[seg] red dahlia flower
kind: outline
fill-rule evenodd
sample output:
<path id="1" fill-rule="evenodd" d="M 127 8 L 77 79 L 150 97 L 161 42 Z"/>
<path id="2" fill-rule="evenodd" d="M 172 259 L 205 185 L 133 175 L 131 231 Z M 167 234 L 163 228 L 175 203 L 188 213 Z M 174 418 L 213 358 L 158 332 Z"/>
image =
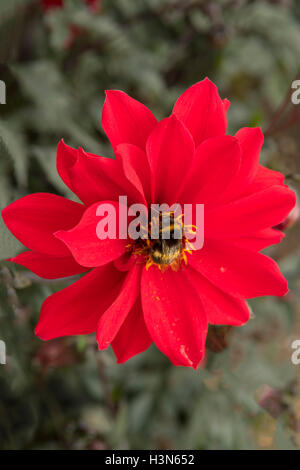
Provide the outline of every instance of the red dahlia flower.
<path id="1" fill-rule="evenodd" d="M 60 177 L 83 203 L 77 203 L 56 195 L 43 193 L 29 195 L 13 203 L 2 212 L 7 228 L 30 250 L 10 260 L 30 269 L 39 276 L 50 279 L 85 273 L 77 282 L 45 299 L 35 334 L 45 340 L 67 335 L 88 334 L 96 331 L 99 349 L 106 349 L 110 343 L 120 363 L 148 348 L 152 342 L 176 365 L 197 367 L 203 358 L 208 323 L 239 326 L 248 321 L 250 313 L 245 299 L 267 295 L 284 296 L 288 290 L 287 283 L 274 261 L 260 252 L 264 248 L 281 240 L 283 234 L 272 227 L 284 220 L 295 204 L 295 194 L 283 183 L 284 175 L 259 165 L 259 154 L 264 140 L 260 128 L 241 128 L 234 137 L 226 135 L 226 112 L 230 102 L 220 99 L 216 86 L 207 79 L 186 90 L 176 102 L 171 116 L 158 122 L 148 108 L 120 91 L 108 91 L 102 114 L 102 125 L 114 149 L 116 159 L 112 160 L 71 148 L 61 141 L 58 147 L 57 167 Z M 173 258 L 160 264 L 153 251 L 155 241 L 151 239 L 141 247 L 131 240 L 115 239 L 98 240 L 95 228 L 98 221 L 96 210 L 101 201 L 110 201 L 119 212 L 118 195 L 127 195 L 128 203 L 157 203 L 205 204 L 205 239 L 203 248 L 189 254 L 182 239 L 179 245 L 179 260 L 174 268 Z M 162 247 L 156 245 L 156 255 L 164 255 Z"/>

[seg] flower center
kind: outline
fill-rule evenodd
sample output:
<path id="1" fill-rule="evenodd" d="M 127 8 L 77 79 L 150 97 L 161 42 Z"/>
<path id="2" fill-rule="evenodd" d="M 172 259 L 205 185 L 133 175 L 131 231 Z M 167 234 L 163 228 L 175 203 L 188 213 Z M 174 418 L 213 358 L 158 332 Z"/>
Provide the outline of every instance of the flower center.
<path id="1" fill-rule="evenodd" d="M 133 245 L 129 245 L 134 256 L 142 256 L 148 270 L 151 266 L 156 265 L 162 272 L 170 267 L 175 271 L 179 269 L 182 263 L 187 264 L 186 252 L 191 253 L 192 245 L 186 237 L 187 232 L 192 233 L 195 228 L 188 226 L 184 226 L 183 219 L 183 213 L 176 217 L 173 212 L 166 213 L 161 212 L 152 218 L 147 227 L 141 227 L 142 236 Z"/>

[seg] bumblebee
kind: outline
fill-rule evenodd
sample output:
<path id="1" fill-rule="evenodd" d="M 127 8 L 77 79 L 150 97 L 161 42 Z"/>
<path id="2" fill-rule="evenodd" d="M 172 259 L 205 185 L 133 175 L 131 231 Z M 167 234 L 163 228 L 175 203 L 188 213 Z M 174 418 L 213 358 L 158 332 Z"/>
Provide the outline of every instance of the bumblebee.
<path id="1" fill-rule="evenodd" d="M 173 212 L 165 213 L 160 212 L 151 221 L 148 227 L 141 227 L 144 236 L 139 239 L 135 245 L 133 253 L 137 256 L 144 256 L 146 261 L 146 270 L 155 265 L 163 272 L 170 267 L 175 271 L 180 268 L 182 261 L 187 265 L 187 258 L 185 252 L 190 252 L 188 243 L 183 233 L 182 215 L 175 217 Z"/>
<path id="2" fill-rule="evenodd" d="M 177 262 L 178 263 L 180 259 L 182 250 L 182 239 L 175 238 L 176 225 L 173 214 L 165 214 L 159 213 L 159 238 L 156 240 L 154 240 L 150 249 L 150 253 L 152 260 L 155 264 L 162 265 L 170 265 Z M 169 234 L 169 238 L 164 240 L 163 234 L 166 229 Z M 167 224 L 165 227 L 164 220 L 165 217 L 167 217 Z"/>

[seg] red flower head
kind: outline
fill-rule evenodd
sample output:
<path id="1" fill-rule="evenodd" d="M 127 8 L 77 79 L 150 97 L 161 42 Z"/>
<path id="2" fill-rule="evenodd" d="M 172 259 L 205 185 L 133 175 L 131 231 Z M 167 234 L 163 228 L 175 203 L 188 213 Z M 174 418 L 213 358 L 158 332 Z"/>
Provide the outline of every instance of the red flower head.
<path id="1" fill-rule="evenodd" d="M 295 194 L 283 182 L 283 175 L 259 165 L 259 154 L 264 140 L 260 128 L 241 128 L 234 137 L 226 135 L 226 112 L 230 102 L 220 99 L 216 86 L 206 79 L 186 90 L 176 102 L 171 116 L 158 122 L 147 108 L 121 91 L 108 91 L 102 114 L 102 124 L 115 152 L 116 160 L 109 159 L 69 147 L 62 140 L 58 146 L 57 167 L 60 177 L 83 203 L 77 203 L 52 194 L 33 194 L 14 202 L 3 211 L 3 218 L 8 228 L 29 250 L 10 260 L 30 269 L 39 276 L 50 279 L 86 273 L 72 285 L 50 296 L 43 304 L 35 334 L 45 340 L 67 335 L 88 334 L 96 331 L 99 349 L 105 349 L 111 344 L 120 363 L 148 348 L 152 342 L 176 365 L 197 367 L 203 358 L 208 323 L 239 326 L 247 322 L 250 314 L 245 299 L 267 295 L 284 296 L 288 290 L 287 283 L 274 261 L 259 252 L 264 248 L 281 240 L 284 234 L 271 228 L 284 220 L 295 204 Z M 119 202 L 119 195 L 127 195 L 128 204 L 139 203 L 149 206 L 154 203 L 204 204 L 205 222 L 205 239 L 203 248 L 192 251 L 186 238 L 167 240 L 149 238 L 134 240 L 124 237 L 99 239 L 96 233 L 99 216 L 97 210 L 101 202 L 110 203 L 119 217 L 124 208 Z M 176 220 L 172 215 L 169 226 L 184 223 L 184 218 Z"/>

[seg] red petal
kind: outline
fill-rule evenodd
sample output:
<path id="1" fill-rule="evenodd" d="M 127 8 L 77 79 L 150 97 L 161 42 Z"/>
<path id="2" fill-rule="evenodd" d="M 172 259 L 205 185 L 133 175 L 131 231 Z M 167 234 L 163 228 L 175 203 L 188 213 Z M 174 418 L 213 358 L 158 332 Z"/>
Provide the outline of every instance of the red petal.
<path id="1" fill-rule="evenodd" d="M 224 199 L 231 200 L 239 196 L 245 192 L 245 188 L 252 182 L 258 170 L 260 152 L 263 144 L 264 138 L 261 129 L 257 127 L 258 128 L 243 128 L 238 131 L 235 136 L 239 141 L 242 150 L 241 159 L 241 165 L 240 170 L 234 183 L 225 194 Z"/>
<path id="2" fill-rule="evenodd" d="M 67 277 L 87 271 L 87 269 L 79 265 L 71 256 L 63 257 L 57 257 L 30 251 L 28 251 L 8 260 L 23 266 L 29 269 L 34 273 L 39 276 L 46 279 L 53 279 Z"/>
<path id="3" fill-rule="evenodd" d="M 273 186 L 265 190 L 232 202 L 224 206 L 212 210 L 206 211 L 205 224 L 205 233 L 206 237 L 228 239 L 241 237 L 255 232 L 259 230 L 274 226 L 284 220 L 296 203 L 296 197 L 294 192 L 286 187 L 282 186 Z"/>
<path id="4" fill-rule="evenodd" d="M 58 145 L 57 150 L 57 171 L 61 178 L 68 187 L 73 191 L 72 183 L 69 176 L 69 172 L 70 168 L 74 165 L 77 159 L 78 150 L 71 147 L 65 144 L 63 140 L 61 140 Z"/>
<path id="5" fill-rule="evenodd" d="M 106 349 L 116 336 L 127 316 L 133 307 L 139 295 L 139 288 L 142 264 L 135 264 L 127 274 L 118 296 L 113 303 L 100 318 L 97 328 L 97 340 L 100 350 Z M 128 342 L 132 339 L 129 337 Z"/>
<path id="6" fill-rule="evenodd" d="M 140 201 L 146 205 L 146 200 L 150 203 L 150 169 L 147 157 L 144 151 L 143 151 L 138 147 L 134 145 L 130 144 L 120 144 L 117 148 L 116 152 L 117 154 L 117 158 L 121 163 L 124 173 L 129 182 L 135 187 L 140 195 Z"/>
<path id="7" fill-rule="evenodd" d="M 63 140 L 58 144 L 57 157 L 57 170 L 65 184 L 86 204 L 91 204 L 100 200 L 104 200 L 108 199 L 117 200 L 120 194 L 125 195 L 124 187 L 129 186 L 123 175 L 122 168 L 115 159 L 106 158 L 90 153 L 85 152 L 83 149 L 76 150 L 66 145 Z"/>
<path id="8" fill-rule="evenodd" d="M 249 320 L 250 312 L 245 300 L 229 295 L 224 292 L 213 285 L 204 277 L 194 269 L 190 269 L 186 271 L 194 286 L 197 290 L 202 302 L 204 309 L 206 312 L 208 323 L 219 325 L 225 325 L 240 326 L 244 324 Z"/>
<path id="9" fill-rule="evenodd" d="M 229 100 L 225 98 L 225 99 L 222 100 L 223 105 L 225 112 L 227 112 L 231 104 Z"/>
<path id="10" fill-rule="evenodd" d="M 130 143 L 138 146 L 144 149 L 148 137 L 157 122 L 156 119 L 148 108 L 125 93 L 117 90 L 110 90 L 106 92 L 106 98 L 103 109 L 102 116 L 102 126 L 112 145 L 115 149 L 120 143 Z"/>
<path id="11" fill-rule="evenodd" d="M 188 204 L 196 201 L 200 203 L 217 203 L 222 194 L 234 179 L 238 172 L 240 165 L 240 146 L 236 138 L 229 136 L 222 136 L 206 140 L 198 146 L 194 159 L 187 175 L 183 183 L 183 188 L 178 200 Z"/>
<path id="12" fill-rule="evenodd" d="M 142 276 L 141 289 L 143 310 L 146 325 L 151 337 L 158 348 L 165 354 L 166 354 L 175 365 L 181 365 L 196 368 L 204 356 L 205 341 L 207 330 L 207 322 L 205 313 L 197 293 L 189 281 L 186 275 L 183 271 L 174 272 L 170 269 L 163 273 L 154 266 L 148 270 L 144 269 Z"/>
<path id="13" fill-rule="evenodd" d="M 189 133 L 180 121 L 174 115 L 159 122 L 147 141 L 147 153 L 152 173 L 154 175 L 153 184 L 153 197 L 155 202 L 172 204 L 176 202 L 176 195 L 180 184 L 193 160 L 194 154 L 194 144 L 192 138 Z"/>
<path id="14" fill-rule="evenodd" d="M 252 182 L 247 186 L 243 192 L 243 195 L 249 195 L 258 192 L 276 185 L 284 185 L 284 176 L 282 173 L 266 168 L 261 165 L 259 165 L 255 176 Z"/>
<path id="15" fill-rule="evenodd" d="M 84 152 L 81 148 L 78 152 L 78 157 L 76 162 L 69 171 L 69 176 L 72 183 L 72 189 L 77 196 L 86 204 L 89 205 L 102 200 L 118 200 L 119 195 L 126 195 L 126 191 L 121 187 L 125 180 L 120 166 L 116 160 L 98 156 Z M 127 181 L 127 186 L 129 186 Z"/>
<path id="16" fill-rule="evenodd" d="M 256 173 L 258 169 L 259 159 L 259 155 L 264 141 L 264 137 L 260 127 L 255 128 L 243 128 L 238 131 L 235 136 L 239 140 L 242 150 L 242 162 L 240 172 L 238 177 L 245 184 L 252 180 Z"/>
<path id="17" fill-rule="evenodd" d="M 35 331 L 37 336 L 45 340 L 51 339 L 62 336 L 82 334 L 88 334 L 96 331 L 98 321 L 101 315 L 109 306 L 114 300 L 118 294 L 122 282 L 123 274 L 117 270 L 111 264 L 104 267 L 98 268 L 92 271 L 70 286 L 52 295 L 46 299 L 42 306 L 41 315 Z"/>
<path id="18" fill-rule="evenodd" d="M 232 239 L 232 243 L 241 247 L 255 251 L 259 251 L 271 245 L 280 243 L 282 239 L 286 236 L 281 231 L 269 228 L 257 232 L 251 235 L 235 239 Z"/>
<path id="19" fill-rule="evenodd" d="M 133 307 L 121 327 L 117 335 L 113 341 L 112 344 L 113 349 L 117 358 L 117 362 L 121 363 L 125 362 L 134 356 L 146 350 L 152 344 L 152 340 L 148 332 L 143 316 L 142 307 L 139 299 Z"/>
<path id="20" fill-rule="evenodd" d="M 234 296 L 245 298 L 249 298 L 268 295 L 284 296 L 288 291 L 287 282 L 280 272 L 278 267 L 273 260 L 262 254 L 235 246 L 223 241 L 216 242 L 211 240 L 206 240 L 204 247 L 200 250 L 194 251 L 192 255 L 188 257 L 188 262 L 198 271 L 211 282 L 222 290 Z"/>
<path id="21" fill-rule="evenodd" d="M 116 229 L 116 239 L 108 238 L 102 240 L 98 238 L 96 230 L 101 218 L 97 213 L 98 207 L 103 204 L 110 204 L 115 208 L 117 219 L 119 218 L 119 204 L 113 201 L 102 201 L 91 206 L 84 212 L 83 216 L 77 226 L 70 230 L 56 232 L 55 236 L 66 244 L 77 262 L 83 266 L 92 267 L 97 267 L 109 263 L 123 254 L 126 250 L 127 240 L 118 238 L 118 223 Z"/>
<path id="22" fill-rule="evenodd" d="M 123 271 L 129 271 L 131 268 L 136 262 L 136 260 L 134 256 L 131 256 L 131 254 L 129 251 L 125 253 L 120 257 L 114 261 L 114 265 L 118 270 Z"/>
<path id="23" fill-rule="evenodd" d="M 196 147 L 203 141 L 208 138 L 226 134 L 226 114 L 224 105 L 218 93 L 217 87 L 207 78 L 202 81 L 197 83 L 186 90 L 178 99 L 174 106 L 173 113 L 181 120 L 191 133 L 194 139 Z"/>
<path id="24" fill-rule="evenodd" d="M 2 216 L 6 225 L 16 238 L 28 248 L 35 251 L 60 257 L 70 255 L 69 250 L 65 247 L 63 243 L 54 237 L 53 233 L 60 229 L 67 230 L 73 227 L 77 224 L 84 210 L 84 206 L 56 195 L 44 193 L 38 193 L 26 196 L 14 202 L 2 211 Z"/>

